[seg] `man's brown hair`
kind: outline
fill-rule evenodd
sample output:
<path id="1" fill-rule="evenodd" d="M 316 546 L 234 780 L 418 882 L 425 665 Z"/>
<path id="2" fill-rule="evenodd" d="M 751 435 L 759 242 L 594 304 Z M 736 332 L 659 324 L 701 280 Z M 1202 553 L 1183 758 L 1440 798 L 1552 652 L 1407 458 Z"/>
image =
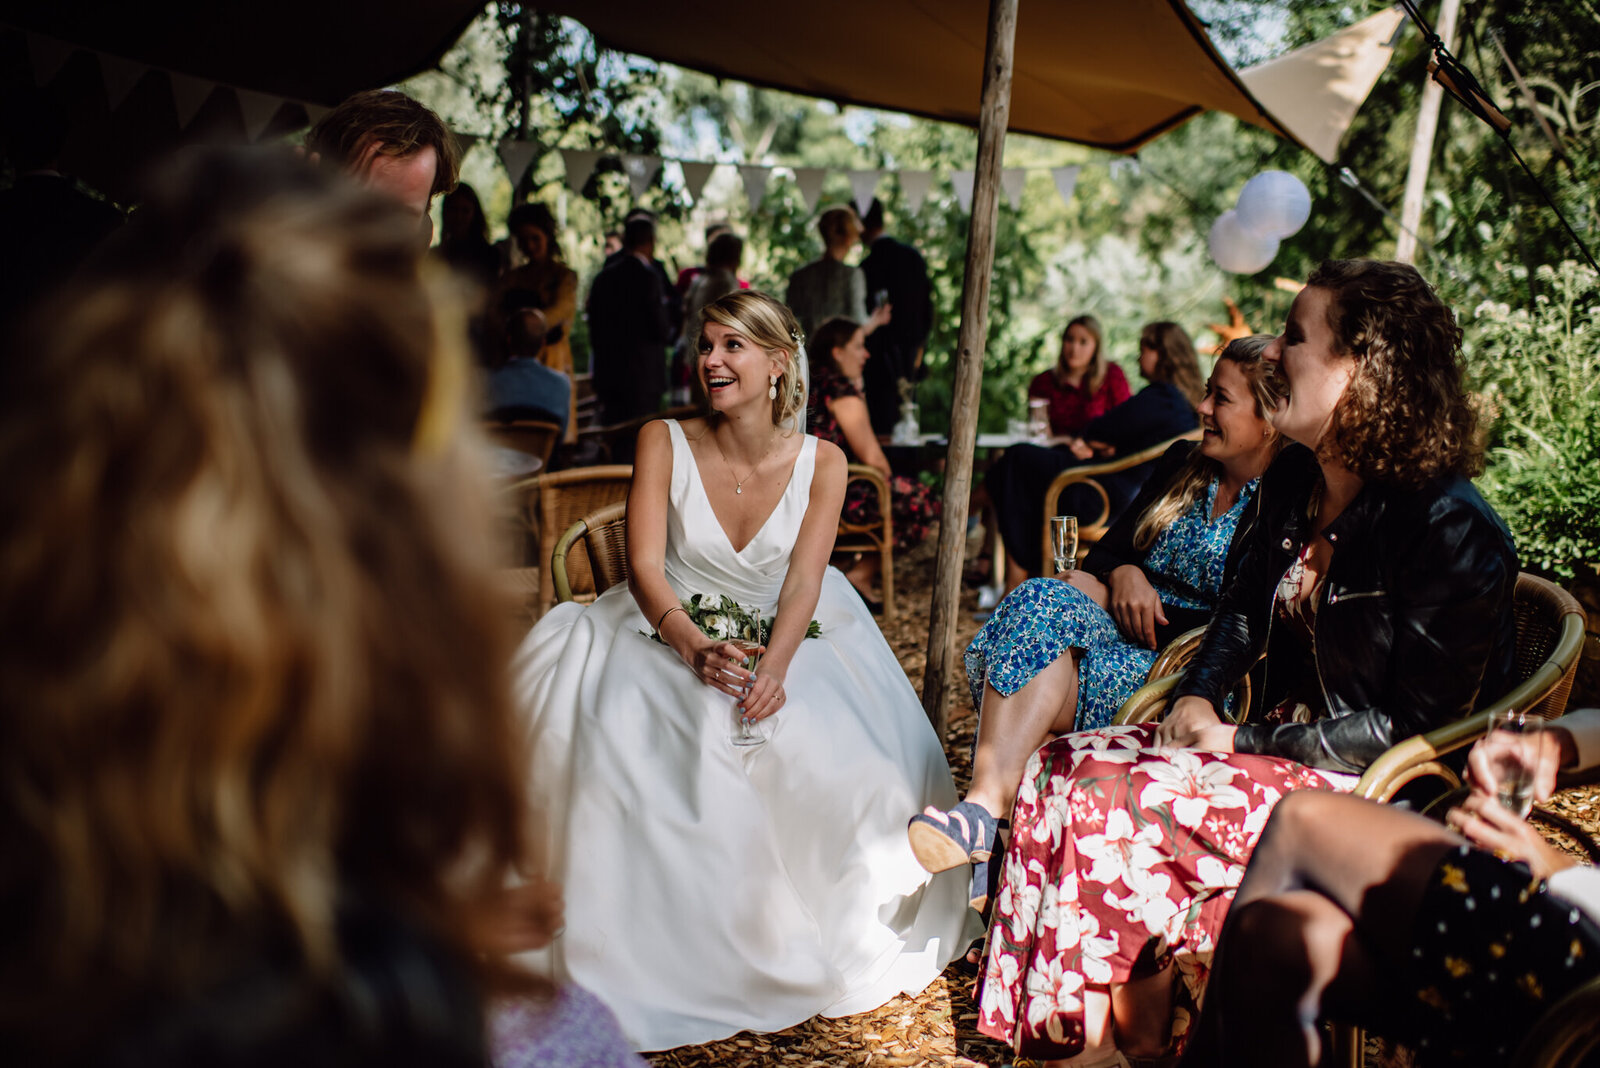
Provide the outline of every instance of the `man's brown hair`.
<path id="1" fill-rule="evenodd" d="M 461 156 L 457 141 L 437 114 L 424 105 L 396 90 L 368 90 L 352 95 L 325 116 L 309 131 L 306 150 L 347 171 L 356 168 L 371 146 L 378 144 L 377 154 L 402 158 L 412 156 L 426 147 L 433 147 L 437 161 L 431 196 L 451 191 L 457 184 Z"/>

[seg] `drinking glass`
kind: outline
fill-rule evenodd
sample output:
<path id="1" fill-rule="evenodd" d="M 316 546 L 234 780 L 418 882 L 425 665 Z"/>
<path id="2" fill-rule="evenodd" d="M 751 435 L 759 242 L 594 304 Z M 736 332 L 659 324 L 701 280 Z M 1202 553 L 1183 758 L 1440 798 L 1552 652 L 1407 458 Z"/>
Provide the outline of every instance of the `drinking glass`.
<path id="1" fill-rule="evenodd" d="M 1050 435 L 1050 427 L 1048 406 L 1050 402 L 1041 398 L 1031 398 L 1029 401 L 1028 430 L 1030 438 L 1036 443 L 1043 444 L 1047 443 Z"/>
<path id="2" fill-rule="evenodd" d="M 1050 521 L 1050 529 L 1055 569 L 1057 574 L 1075 569 L 1078 544 L 1077 520 L 1075 516 L 1053 516 Z"/>
<path id="3" fill-rule="evenodd" d="M 1502 806 L 1524 819 L 1529 815 L 1533 801 L 1534 774 L 1538 761 L 1544 720 L 1539 716 L 1513 710 L 1494 714 L 1491 722 L 1488 742 L 1491 766 L 1496 782 L 1496 798 Z"/>
<path id="4" fill-rule="evenodd" d="M 735 718 L 730 741 L 736 746 L 752 746 L 764 743 L 767 739 L 763 726 L 764 722 L 750 722 L 745 720 L 738 710 L 738 701 L 735 703 Z M 745 639 L 733 639 L 729 643 L 739 648 L 744 655 L 743 667 L 749 671 L 756 671 L 760 658 L 761 642 Z"/>

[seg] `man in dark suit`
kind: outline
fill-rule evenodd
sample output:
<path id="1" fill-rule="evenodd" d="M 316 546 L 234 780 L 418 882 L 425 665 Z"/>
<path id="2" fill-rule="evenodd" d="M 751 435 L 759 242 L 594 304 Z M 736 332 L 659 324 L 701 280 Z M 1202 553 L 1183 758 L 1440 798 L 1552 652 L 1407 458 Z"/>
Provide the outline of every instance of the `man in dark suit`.
<path id="1" fill-rule="evenodd" d="M 593 282 L 586 305 L 592 350 L 591 373 L 605 423 L 622 422 L 658 411 L 666 383 L 666 347 L 671 333 L 660 276 L 652 264 L 655 242 L 655 223 L 649 218 L 631 218 L 623 232 L 623 250 L 602 269 Z"/>
<path id="2" fill-rule="evenodd" d="M 873 430 L 881 434 L 890 433 L 899 418 L 900 394 L 898 384 L 902 378 L 914 382 L 920 378 L 923 349 L 932 326 L 933 310 L 931 288 L 925 262 L 918 250 L 884 234 L 884 210 L 881 201 L 874 199 L 863 221 L 862 243 L 869 251 L 860 266 L 866 277 L 869 312 L 885 301 L 894 308 L 892 319 L 867 335 L 866 344 L 873 357 L 864 366 L 865 397 Z"/>

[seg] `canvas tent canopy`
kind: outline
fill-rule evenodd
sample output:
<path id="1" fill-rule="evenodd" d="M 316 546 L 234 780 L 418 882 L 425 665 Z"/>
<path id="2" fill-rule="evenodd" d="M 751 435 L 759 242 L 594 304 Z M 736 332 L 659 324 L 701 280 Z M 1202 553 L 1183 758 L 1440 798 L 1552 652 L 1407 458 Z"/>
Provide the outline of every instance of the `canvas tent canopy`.
<path id="1" fill-rule="evenodd" d="M 578 19 L 605 45 L 729 78 L 831 100 L 977 126 L 989 5 L 983 0 L 818 0 L 761 18 L 731 14 L 725 3 L 707 0 L 549 0 L 540 7 Z M 1199 19 L 1179 0 L 1025 0 L 1018 9 L 1009 129 L 1127 153 L 1206 109 L 1221 110 L 1295 140 L 1253 96 L 1212 46 Z"/>

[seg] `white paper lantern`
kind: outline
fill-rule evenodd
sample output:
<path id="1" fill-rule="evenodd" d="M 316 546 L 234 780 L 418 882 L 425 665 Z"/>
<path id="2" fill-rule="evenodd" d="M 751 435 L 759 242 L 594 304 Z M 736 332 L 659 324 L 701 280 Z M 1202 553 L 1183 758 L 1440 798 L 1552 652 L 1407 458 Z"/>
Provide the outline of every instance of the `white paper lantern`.
<path id="1" fill-rule="evenodd" d="M 1304 183 L 1294 175 L 1279 169 L 1262 173 L 1249 180 L 1239 195 L 1237 209 L 1240 223 L 1246 229 L 1281 240 L 1299 231 L 1308 220 L 1311 210 L 1311 197 Z"/>
<path id="2" fill-rule="evenodd" d="M 1218 217 L 1210 231 L 1208 243 L 1213 261 L 1225 271 L 1242 274 L 1254 274 L 1266 268 L 1276 256 L 1279 246 L 1278 239 L 1246 229 L 1240 224 L 1238 211 L 1230 210 Z"/>

